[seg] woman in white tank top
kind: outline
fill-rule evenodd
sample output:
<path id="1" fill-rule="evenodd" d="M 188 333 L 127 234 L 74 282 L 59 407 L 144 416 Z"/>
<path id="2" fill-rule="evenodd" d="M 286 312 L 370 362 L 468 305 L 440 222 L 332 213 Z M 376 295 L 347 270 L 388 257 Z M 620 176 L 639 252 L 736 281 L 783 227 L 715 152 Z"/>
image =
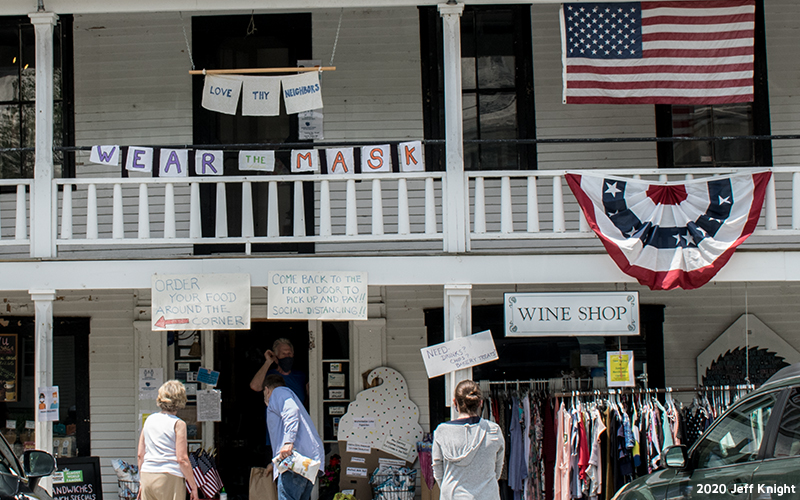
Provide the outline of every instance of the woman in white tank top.
<path id="1" fill-rule="evenodd" d="M 185 500 L 187 482 L 191 491 L 191 500 L 198 500 L 198 491 L 192 472 L 191 464 L 188 457 L 187 428 L 185 422 L 176 416 L 177 411 L 185 406 L 187 401 L 185 389 L 182 383 L 176 380 L 170 380 L 162 385 L 158 390 L 157 404 L 161 409 L 161 413 L 151 414 L 144 423 L 138 446 L 138 462 L 140 474 L 139 500 Z"/>

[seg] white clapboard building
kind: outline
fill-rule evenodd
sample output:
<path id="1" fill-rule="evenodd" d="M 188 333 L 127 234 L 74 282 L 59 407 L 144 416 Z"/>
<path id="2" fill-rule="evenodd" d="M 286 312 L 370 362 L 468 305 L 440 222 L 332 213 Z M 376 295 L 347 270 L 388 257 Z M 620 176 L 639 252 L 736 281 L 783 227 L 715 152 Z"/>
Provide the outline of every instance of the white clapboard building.
<path id="1" fill-rule="evenodd" d="M 594 377 L 601 386 L 608 351 L 634 351 L 634 377 L 652 387 L 690 387 L 734 379 L 747 368 L 752 382 L 783 363 L 800 362 L 797 297 L 800 286 L 800 71 L 795 54 L 800 41 L 800 4 L 787 0 L 762 0 L 730 30 L 747 33 L 723 77 L 698 68 L 687 79 L 736 86 L 727 102 L 694 95 L 676 104 L 648 102 L 646 89 L 624 104 L 593 101 L 591 88 L 618 89 L 613 68 L 592 72 L 593 62 L 564 69 L 575 50 L 590 50 L 588 42 L 571 34 L 569 7 L 553 1 L 280 0 L 266 2 L 192 0 L 2 0 L 0 12 L 0 345 L 9 346 L 0 362 L 4 434 L 18 446 L 52 449 L 61 457 L 99 457 L 105 497 L 118 495 L 113 458 L 134 462 L 142 417 L 154 411 L 153 388 L 170 377 L 185 380 L 192 401 L 186 412 L 192 447 L 216 448 L 227 491 L 246 491 L 249 468 L 265 461 L 263 397 L 249 387 L 274 339 L 286 336 L 295 346 L 294 370 L 308 375 L 308 408 L 326 442 L 335 447 L 338 421 L 372 369 L 385 365 L 403 376 L 425 433 L 450 416 L 451 382 L 465 378 L 507 381 Z M 642 181 L 680 187 L 642 189 L 638 201 L 661 199 L 669 209 L 692 197 L 692 187 L 763 173 L 758 189 L 733 201 L 754 204 L 739 220 L 750 238 L 727 234 L 727 246 L 702 249 L 695 233 L 671 233 L 676 248 L 692 248 L 697 261 L 714 254 L 719 269 L 692 289 L 652 290 L 614 262 L 630 254 L 605 248 L 578 204 L 570 179 L 617 179 L 594 192 L 603 205 L 625 184 L 631 194 Z M 499 359 L 429 380 L 420 349 L 491 329 Z M 197 422 L 197 404 L 210 386 L 195 379 L 201 367 L 220 373 L 221 422 Z M 43 421 L 36 410 L 39 387 L 59 386 L 59 421 Z M 597 226 L 639 237 L 643 219 L 627 233 L 616 213 L 634 210 L 630 204 L 597 213 Z M 510 300 L 524 302 L 527 325 L 513 323 L 504 312 Z M 625 300 L 638 315 L 617 330 Z M 564 92 L 563 79 L 592 73 Z M 699 212 L 714 224 L 733 216 Z M 644 40 L 637 57 L 659 52 Z M 659 253 L 659 266 L 673 263 Z"/>

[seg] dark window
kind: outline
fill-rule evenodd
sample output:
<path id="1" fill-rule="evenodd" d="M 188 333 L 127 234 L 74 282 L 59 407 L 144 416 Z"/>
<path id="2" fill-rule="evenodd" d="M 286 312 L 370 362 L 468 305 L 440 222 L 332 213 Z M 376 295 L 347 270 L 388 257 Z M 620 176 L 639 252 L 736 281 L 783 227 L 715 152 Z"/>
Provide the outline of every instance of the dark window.
<path id="1" fill-rule="evenodd" d="M 28 17 L 0 17 L 0 148 L 33 148 L 35 144 L 35 37 L 34 28 Z M 72 25 L 72 16 L 61 16 L 54 30 L 54 146 L 73 146 Z M 34 170 L 34 151 L 29 151 L 0 152 L 0 179 L 32 178 Z M 54 155 L 54 177 L 74 177 L 74 155 L 56 151 Z"/>
<path id="2" fill-rule="evenodd" d="M 192 17 L 193 51 L 196 67 L 210 69 L 237 69 L 287 67 L 297 67 L 297 60 L 311 59 L 311 14 L 281 14 L 276 15 Z M 228 115 L 207 110 L 201 106 L 204 77 L 196 76 L 193 81 L 194 113 L 194 144 L 253 144 L 248 149 L 258 149 L 257 144 L 298 142 L 297 116 L 287 114 L 281 102 L 281 116 L 269 117 L 257 116 Z M 292 183 L 278 183 L 279 229 L 280 235 L 293 235 L 294 193 Z M 253 184 L 254 231 L 256 236 L 267 236 L 268 187 L 266 183 Z M 215 235 L 216 190 L 212 184 L 201 185 L 202 234 L 207 238 Z M 228 235 L 234 237 L 241 235 L 241 185 L 227 184 L 226 196 L 228 215 Z M 252 247 L 254 252 L 277 251 L 313 252 L 313 244 L 259 244 Z M 304 199 L 306 206 L 306 234 L 313 234 L 313 183 L 304 183 Z M 225 174 L 234 176 L 247 175 L 252 176 L 255 172 L 240 172 L 238 168 L 238 152 L 232 151 L 224 154 Z M 244 245 L 196 245 L 195 254 L 243 251 Z M 275 174 L 288 174 L 290 149 L 275 151 Z"/>
<path id="3" fill-rule="evenodd" d="M 757 0 L 756 5 L 755 31 L 754 102 L 719 105 L 656 105 L 656 129 L 658 137 L 722 137 L 764 135 L 770 135 L 765 34 L 763 8 L 763 0 Z M 659 167 L 705 167 L 746 165 L 751 166 L 771 166 L 771 142 L 763 140 L 737 139 L 735 140 L 681 141 L 659 143 L 658 150 Z"/>
<path id="4" fill-rule="evenodd" d="M 462 109 L 464 140 L 512 140 L 535 138 L 530 6 L 505 6 L 489 8 L 466 7 L 461 18 Z M 435 7 L 420 7 L 421 24 L 425 133 L 426 139 L 444 139 L 444 95 L 442 25 L 439 13 Z M 465 170 L 508 170 L 536 168 L 536 145 L 519 145 L 512 142 L 475 144 L 467 142 L 464 147 Z M 444 169 L 443 146 L 426 148 L 428 169 Z"/>

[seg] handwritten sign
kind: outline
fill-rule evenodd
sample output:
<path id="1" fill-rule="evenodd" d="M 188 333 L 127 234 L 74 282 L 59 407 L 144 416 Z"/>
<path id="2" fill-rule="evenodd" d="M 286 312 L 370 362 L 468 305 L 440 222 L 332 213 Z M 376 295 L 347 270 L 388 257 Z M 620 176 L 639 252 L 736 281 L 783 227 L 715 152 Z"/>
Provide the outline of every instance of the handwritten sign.
<path id="1" fill-rule="evenodd" d="M 208 274 L 186 275 L 164 275 L 154 274 L 151 281 L 152 291 L 152 322 L 151 329 L 155 331 L 220 329 L 235 330 L 250 330 L 250 274 Z"/>
<path id="2" fill-rule="evenodd" d="M 268 272 L 268 319 L 304 319 L 321 320 L 325 319 L 346 320 L 367 320 L 367 272 L 319 272 L 283 271 L 281 272 Z"/>
<path id="3" fill-rule="evenodd" d="M 216 386 L 219 378 L 220 372 L 201 367 L 198 371 L 197 376 L 197 381 L 212 386 Z"/>
<path id="4" fill-rule="evenodd" d="M 616 351 L 614 352 L 607 352 L 607 383 L 608 387 L 631 387 L 635 386 L 634 369 L 634 355 L 633 351 Z"/>
<path id="5" fill-rule="evenodd" d="M 443 374 L 496 360 L 498 356 L 490 331 L 486 331 L 421 349 L 422 356 L 429 379 Z"/>
<path id="6" fill-rule="evenodd" d="M 18 366 L 18 339 L 17 334 L 2 334 L 0 337 L 0 391 L 4 396 L 0 401 L 13 402 L 18 400 L 17 382 Z"/>

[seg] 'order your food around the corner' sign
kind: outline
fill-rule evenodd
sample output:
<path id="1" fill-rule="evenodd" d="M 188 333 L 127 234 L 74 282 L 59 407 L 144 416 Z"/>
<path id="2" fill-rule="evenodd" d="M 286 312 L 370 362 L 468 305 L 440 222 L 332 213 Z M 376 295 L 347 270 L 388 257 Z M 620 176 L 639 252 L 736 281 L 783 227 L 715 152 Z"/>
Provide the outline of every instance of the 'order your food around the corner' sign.
<path id="1" fill-rule="evenodd" d="M 250 274 L 197 274 L 175 275 L 154 274 L 151 280 L 152 308 L 151 330 L 156 331 L 224 329 L 231 330 L 250 330 Z"/>

